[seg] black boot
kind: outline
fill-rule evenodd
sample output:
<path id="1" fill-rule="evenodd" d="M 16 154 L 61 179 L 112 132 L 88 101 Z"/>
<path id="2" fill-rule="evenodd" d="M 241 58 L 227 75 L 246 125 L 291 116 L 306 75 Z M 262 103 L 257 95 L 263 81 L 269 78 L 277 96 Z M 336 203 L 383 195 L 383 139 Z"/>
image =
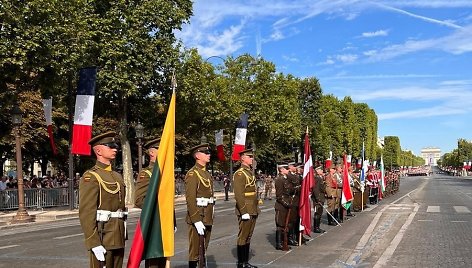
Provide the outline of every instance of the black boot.
<path id="1" fill-rule="evenodd" d="M 340 207 L 339 210 L 339 222 L 342 223 L 343 223 L 344 215 L 344 211 L 343 207 Z"/>
<path id="2" fill-rule="evenodd" d="M 298 241 L 296 239 L 296 235 L 294 233 L 294 229 L 292 228 L 289 229 L 288 238 L 288 244 L 292 246 L 298 246 Z"/>
<path id="3" fill-rule="evenodd" d="M 189 268 L 197 268 L 198 261 L 189 261 L 188 264 Z"/>
<path id="4" fill-rule="evenodd" d="M 314 218 L 314 233 L 323 233 L 326 231 L 320 228 L 321 220 L 321 215 L 315 215 Z"/>
<path id="5" fill-rule="evenodd" d="M 275 248 L 278 250 L 282 250 L 283 249 L 282 242 L 283 238 L 282 237 L 282 231 L 280 230 L 276 230 L 276 234 L 275 241 L 276 239 L 276 244 Z"/>
<path id="6" fill-rule="evenodd" d="M 335 225 L 337 224 L 333 223 L 333 219 L 332 214 L 329 214 L 332 212 L 328 213 L 327 212 L 328 225 Z"/>
<path id="7" fill-rule="evenodd" d="M 257 266 L 252 265 L 248 262 L 249 258 L 250 245 L 249 243 L 245 245 L 245 251 L 246 249 L 245 256 L 245 268 L 257 268 Z"/>
<path id="8" fill-rule="evenodd" d="M 238 260 L 237 265 L 238 268 L 243 268 L 247 267 L 245 265 L 245 245 L 237 245 L 237 256 Z"/>

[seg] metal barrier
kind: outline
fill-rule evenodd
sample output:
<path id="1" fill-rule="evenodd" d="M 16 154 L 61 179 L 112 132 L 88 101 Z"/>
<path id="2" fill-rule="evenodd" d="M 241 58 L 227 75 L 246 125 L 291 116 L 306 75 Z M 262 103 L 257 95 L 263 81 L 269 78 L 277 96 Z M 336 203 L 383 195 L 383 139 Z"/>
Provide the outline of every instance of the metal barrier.
<path id="1" fill-rule="evenodd" d="M 44 188 L 34 188 L 32 189 L 24 189 L 25 201 L 25 207 L 28 208 L 39 209 L 52 207 L 67 206 L 69 205 L 69 188 L 54 188 L 50 189 Z M 18 191 L 15 189 L 11 189 L 0 192 L 0 210 L 9 210 L 18 208 Z M 76 188 L 74 191 L 74 207 L 78 208 L 78 191 Z"/>

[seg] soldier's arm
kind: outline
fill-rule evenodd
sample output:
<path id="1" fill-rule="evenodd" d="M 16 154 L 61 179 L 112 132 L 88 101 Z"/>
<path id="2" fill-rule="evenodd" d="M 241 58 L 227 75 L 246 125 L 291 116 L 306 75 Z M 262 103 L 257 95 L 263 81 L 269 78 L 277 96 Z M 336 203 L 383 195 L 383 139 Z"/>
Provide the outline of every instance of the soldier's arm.
<path id="1" fill-rule="evenodd" d="M 84 233 L 86 247 L 90 250 L 92 248 L 101 245 L 96 222 L 96 212 L 98 207 L 99 197 L 99 185 L 97 179 L 92 175 L 86 172 L 80 181 L 79 186 L 79 217 L 81 226 Z"/>
<path id="2" fill-rule="evenodd" d="M 196 200 L 197 196 L 198 178 L 194 171 L 190 170 L 187 174 L 185 178 L 185 192 L 187 208 L 188 214 L 192 223 L 199 222 L 197 221 L 202 221 L 202 218 L 200 214 L 198 209 Z"/>
<path id="3" fill-rule="evenodd" d="M 147 191 L 149 183 L 149 175 L 143 170 L 142 170 L 138 177 L 137 184 L 136 182 L 135 199 L 135 206 L 142 208 Z"/>
<path id="4" fill-rule="evenodd" d="M 234 176 L 234 186 L 233 184 L 234 195 L 236 202 L 237 207 L 242 216 L 242 214 L 244 214 L 248 213 L 245 200 L 245 186 L 246 180 L 245 175 L 241 173 L 244 171 L 237 171 L 235 175 Z"/>

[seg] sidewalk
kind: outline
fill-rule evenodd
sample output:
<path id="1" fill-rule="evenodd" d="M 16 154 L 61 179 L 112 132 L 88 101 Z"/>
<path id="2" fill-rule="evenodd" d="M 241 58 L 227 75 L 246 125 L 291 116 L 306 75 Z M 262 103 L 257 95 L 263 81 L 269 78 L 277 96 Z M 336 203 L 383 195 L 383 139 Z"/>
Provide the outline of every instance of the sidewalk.
<path id="1" fill-rule="evenodd" d="M 9 228 L 13 228 L 26 225 L 37 223 L 56 221 L 60 220 L 64 220 L 77 219 L 79 215 L 78 209 L 70 210 L 69 207 L 56 207 L 54 208 L 48 208 L 40 210 L 27 210 L 28 214 L 33 218 L 33 222 L 27 223 L 21 223 L 15 224 L 11 223 L 12 219 L 16 214 L 18 210 L 4 211 L 0 211 L 0 230 Z M 176 195 L 175 200 L 175 206 L 181 206 L 186 204 L 185 195 Z M 215 192 L 214 196 L 219 200 L 224 200 L 224 192 Z M 128 207 L 128 212 L 138 212 L 142 210 L 140 208 L 132 207 Z M 232 197 L 233 193 L 229 192 L 229 196 Z"/>

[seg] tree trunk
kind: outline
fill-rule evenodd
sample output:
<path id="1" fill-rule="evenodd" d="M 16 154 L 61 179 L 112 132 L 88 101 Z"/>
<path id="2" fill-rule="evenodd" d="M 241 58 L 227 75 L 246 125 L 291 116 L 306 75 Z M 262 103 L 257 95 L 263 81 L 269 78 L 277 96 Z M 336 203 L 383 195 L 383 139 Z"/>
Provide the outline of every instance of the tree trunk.
<path id="1" fill-rule="evenodd" d="M 123 177 L 126 188 L 125 202 L 127 206 L 134 206 L 134 182 L 132 164 L 131 150 L 129 141 L 127 138 L 128 127 L 127 114 L 127 99 L 123 98 L 121 103 L 122 107 L 120 115 L 120 119 L 121 123 L 119 132 L 122 152 L 123 170 Z"/>

